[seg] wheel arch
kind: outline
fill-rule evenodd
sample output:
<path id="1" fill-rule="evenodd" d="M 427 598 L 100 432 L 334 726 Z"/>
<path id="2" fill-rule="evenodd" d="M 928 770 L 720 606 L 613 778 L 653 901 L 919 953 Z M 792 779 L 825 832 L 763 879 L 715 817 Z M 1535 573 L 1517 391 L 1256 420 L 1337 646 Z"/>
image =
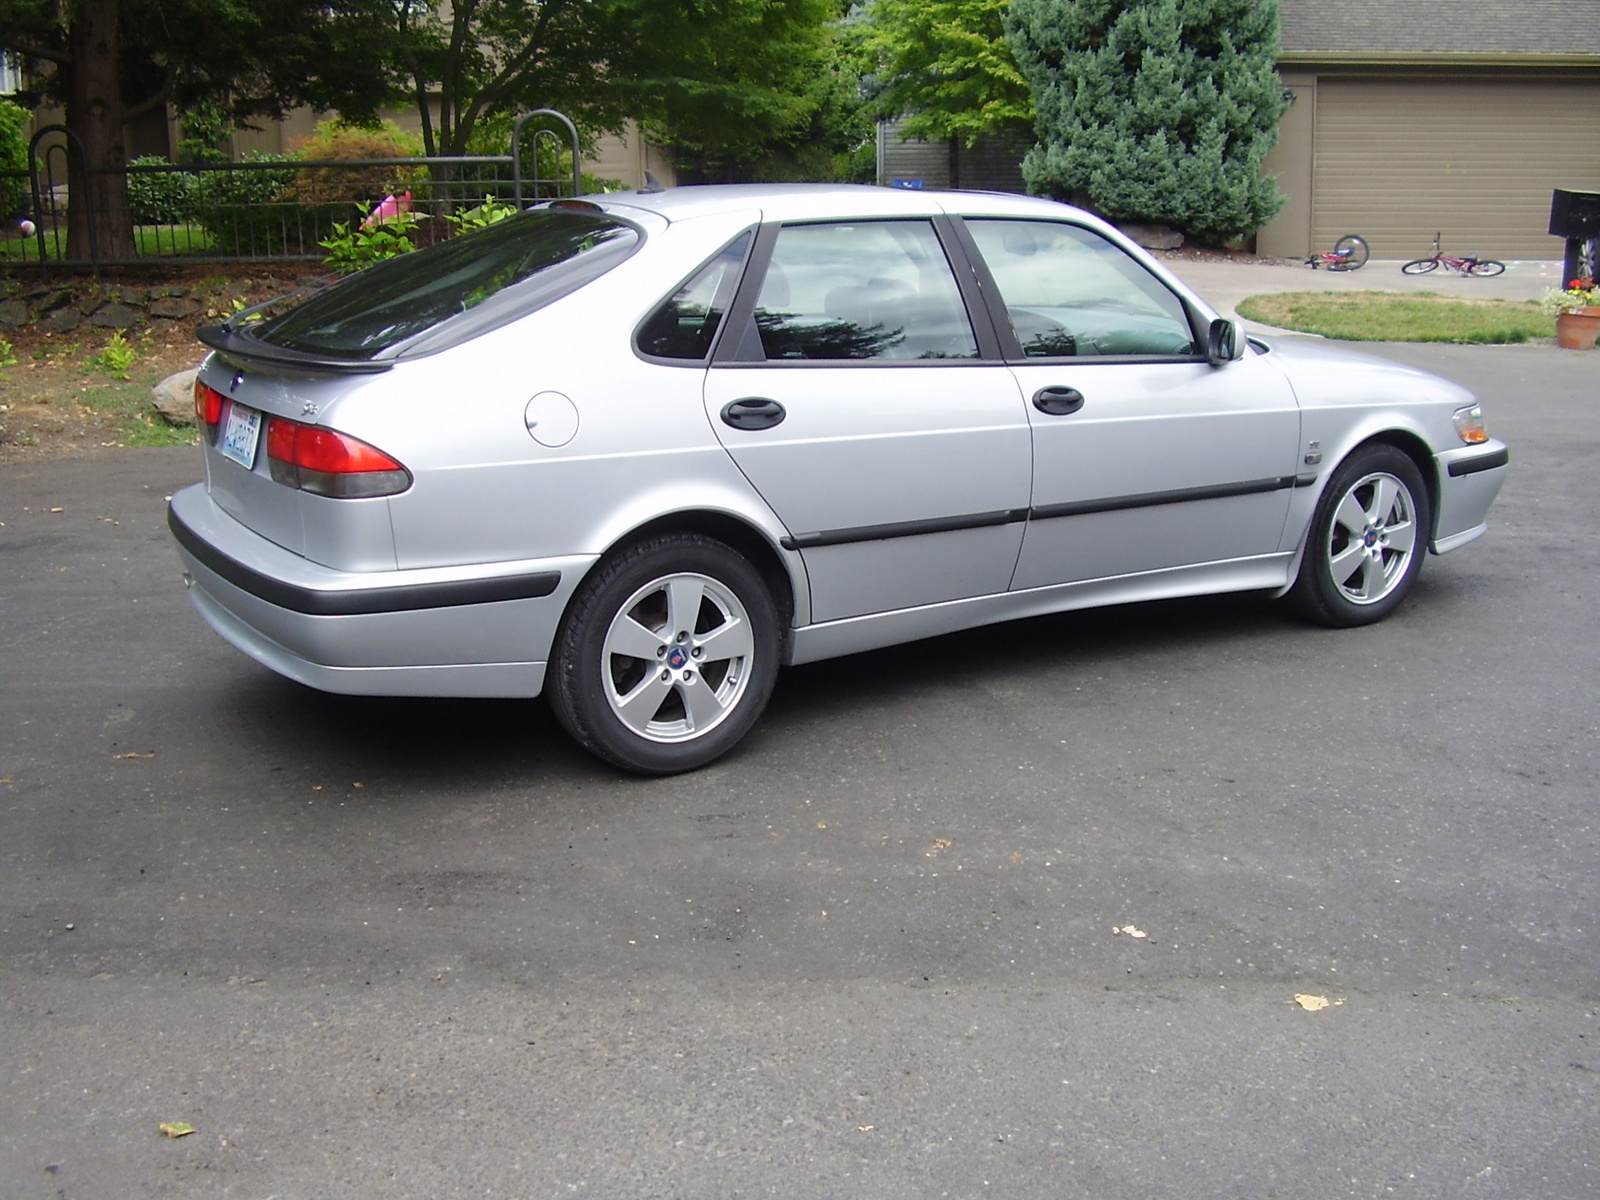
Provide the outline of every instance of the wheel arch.
<path id="1" fill-rule="evenodd" d="M 1406 598 L 1428 553 L 1437 519 L 1438 486 L 1427 443 L 1401 429 L 1388 428 L 1376 431 L 1349 446 L 1328 471 L 1314 501 L 1305 535 L 1294 558 L 1287 587 L 1275 595 L 1287 597 L 1300 612 L 1315 623 L 1343 629 L 1384 619 Z M 1411 541 L 1391 551 L 1386 533 L 1392 508 L 1367 510 L 1367 501 L 1359 501 L 1366 527 L 1363 539 L 1347 517 L 1339 517 L 1346 500 L 1371 477 L 1362 472 L 1387 468 L 1391 478 L 1399 477 L 1407 493 L 1415 490 L 1396 457 L 1413 468 L 1422 493 L 1402 518 L 1412 525 Z M 1417 507 L 1428 505 L 1428 537 L 1416 538 Z M 1336 524 L 1346 528 L 1343 544 L 1336 549 L 1330 541 Z M 1336 572 L 1332 570 L 1332 557 L 1344 565 Z M 1357 580 L 1353 590 L 1345 585 L 1347 579 Z M 1375 488 L 1369 494 L 1375 503 L 1379 494 Z"/>
<path id="2" fill-rule="evenodd" d="M 1339 467 L 1351 457 L 1369 446 L 1384 445 L 1404 453 L 1417 468 L 1426 488 L 1429 511 L 1428 541 L 1432 541 L 1436 534 L 1440 503 L 1441 487 L 1433 453 L 1425 439 L 1415 432 L 1401 428 L 1389 427 L 1372 432 L 1353 441 L 1342 450 L 1323 474 L 1316 492 L 1310 503 L 1312 513 L 1320 501 L 1322 489 Z M 1292 587 L 1301 567 L 1311 532 L 1311 520 L 1308 512 L 1306 526 L 1288 566 L 1288 582 L 1271 594 L 1276 597 L 1286 594 Z"/>
<path id="3" fill-rule="evenodd" d="M 1388 429 L 1372 435 L 1352 446 L 1341 461 L 1368 446 L 1387 445 L 1406 455 L 1416 467 L 1427 489 L 1429 510 L 1428 538 L 1430 543 L 1436 534 L 1440 502 L 1440 483 L 1432 450 L 1422 438 L 1411 431 L 1400 429 Z"/>
<path id="4" fill-rule="evenodd" d="M 670 534 L 698 534 L 726 544 L 751 562 L 766 585 L 778 610 L 781 637 L 787 654 L 790 630 L 805 598 L 803 575 L 797 577 L 782 551 L 756 526 L 736 515 L 711 509 L 688 509 L 655 516 L 615 537 L 598 556 L 585 573 L 585 578 L 620 549 L 647 538 Z"/>

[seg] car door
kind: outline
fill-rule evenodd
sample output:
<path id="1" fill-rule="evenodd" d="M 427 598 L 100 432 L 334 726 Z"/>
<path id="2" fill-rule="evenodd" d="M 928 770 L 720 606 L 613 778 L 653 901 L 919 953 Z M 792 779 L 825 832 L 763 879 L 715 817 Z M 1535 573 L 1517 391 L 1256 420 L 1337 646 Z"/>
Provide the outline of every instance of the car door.
<path id="1" fill-rule="evenodd" d="M 1005 591 L 1016 563 L 1029 500 L 1031 447 L 1028 420 L 1011 371 L 995 359 L 993 330 L 975 327 L 933 220 L 803 222 L 766 230 L 732 318 L 735 325 L 707 376 L 705 400 L 709 418 L 724 446 L 790 532 L 789 545 L 801 553 L 810 580 L 812 621 L 826 621 Z"/>
<path id="2" fill-rule="evenodd" d="M 1035 449 L 1031 513 L 1013 587 L 1019 589 L 1164 570 L 1279 553 L 1299 457 L 1300 417 L 1293 392 L 1281 371 L 1252 352 L 1219 368 L 1206 362 L 1183 300 L 1131 255 L 1095 231 L 1066 222 L 968 218 L 965 223 L 1005 311 L 995 316 L 1027 405 Z"/>

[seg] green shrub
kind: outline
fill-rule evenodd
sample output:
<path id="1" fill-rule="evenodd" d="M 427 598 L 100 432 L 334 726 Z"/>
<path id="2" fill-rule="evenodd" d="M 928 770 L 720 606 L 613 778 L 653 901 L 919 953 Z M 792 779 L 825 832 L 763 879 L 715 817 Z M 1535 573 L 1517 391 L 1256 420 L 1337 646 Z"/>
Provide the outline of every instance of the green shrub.
<path id="1" fill-rule="evenodd" d="M 28 171 L 27 137 L 28 112 L 11 101 L 0 99 L 0 222 L 5 222 L 20 213 L 30 185 L 25 174 L 13 175 L 7 173 Z"/>
<path id="2" fill-rule="evenodd" d="M 445 218 L 457 233 L 463 233 L 490 226 L 515 215 L 518 211 L 514 204 L 505 203 L 492 196 L 485 196 L 482 203 L 474 208 L 449 215 Z"/>
<path id="3" fill-rule="evenodd" d="M 315 241 L 315 223 L 293 197 L 296 175 L 292 165 L 284 169 L 208 170 L 202 174 L 195 191 L 195 218 L 210 235 L 214 252 L 227 255 L 260 255 L 284 253 Z M 246 156 L 245 162 L 294 163 L 295 156 L 259 153 Z"/>
<path id="4" fill-rule="evenodd" d="M 1071 0 L 1013 0 L 1006 25 L 1016 59 L 1035 96 L 1039 143 L 1025 158 L 1022 172 L 1031 192 L 1084 204 L 1115 221 L 1144 220 L 1170 224 L 1206 244 L 1223 245 L 1254 232 L 1282 207 L 1273 178 L 1262 176 L 1261 163 L 1276 140 L 1284 87 L 1274 68 L 1279 45 L 1277 0 L 1129 0 L 1080 4 Z"/>
<path id="5" fill-rule="evenodd" d="M 180 123 L 183 135 L 178 144 L 177 160 L 184 164 L 198 164 L 228 162 L 228 156 L 222 145 L 237 130 L 233 119 L 225 104 L 206 102 L 180 112 Z"/>
<path id="6" fill-rule="evenodd" d="M 197 177 L 189 172 L 166 171 L 136 172 L 129 171 L 127 187 L 135 225 L 174 225 L 189 221 L 194 208 Z M 142 156 L 131 161 L 130 167 L 168 166 L 167 160 L 159 156 Z"/>
<path id="7" fill-rule="evenodd" d="M 342 207 L 352 202 L 374 204 L 386 196 L 408 190 L 417 191 L 429 179 L 426 167 L 376 166 L 368 168 L 306 168 L 297 173 L 295 197 L 309 206 L 337 205 Z M 339 161 L 358 162 L 366 159 L 417 157 L 424 153 L 420 136 L 406 133 L 390 120 L 373 127 L 352 126 L 335 120 L 319 122 L 312 137 L 295 142 L 296 155 L 306 161 Z"/>
<path id="8" fill-rule="evenodd" d="M 318 243 L 328 251 L 324 261 L 341 274 L 350 274 L 376 262 L 410 251 L 415 248 L 410 233 L 418 218 L 409 211 L 372 225 L 354 222 L 333 223 L 331 235 Z"/>

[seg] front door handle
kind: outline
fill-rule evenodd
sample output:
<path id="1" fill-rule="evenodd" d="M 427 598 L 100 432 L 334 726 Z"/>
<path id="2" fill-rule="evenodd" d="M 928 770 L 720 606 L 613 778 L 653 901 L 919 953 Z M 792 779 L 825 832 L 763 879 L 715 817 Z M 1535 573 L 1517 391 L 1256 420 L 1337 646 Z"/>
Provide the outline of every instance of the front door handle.
<path id="1" fill-rule="evenodd" d="M 1083 407 L 1085 399 L 1082 393 L 1073 388 L 1061 386 L 1050 386 L 1042 388 L 1033 395 L 1032 402 L 1035 408 L 1044 413 L 1051 415 L 1068 415 L 1077 411 Z"/>
<path id="2" fill-rule="evenodd" d="M 733 428 L 744 430 L 762 430 L 774 427 L 785 419 L 786 411 L 780 403 L 774 400 L 758 397 L 751 397 L 732 401 L 721 409 L 720 415 L 723 422 Z"/>

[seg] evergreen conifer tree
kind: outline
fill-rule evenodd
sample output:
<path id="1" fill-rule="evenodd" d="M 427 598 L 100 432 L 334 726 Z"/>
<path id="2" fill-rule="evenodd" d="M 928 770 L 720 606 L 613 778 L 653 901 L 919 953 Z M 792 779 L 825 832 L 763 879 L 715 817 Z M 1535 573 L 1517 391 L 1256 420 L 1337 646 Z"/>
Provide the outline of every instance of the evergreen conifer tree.
<path id="1" fill-rule="evenodd" d="M 1286 105 L 1275 67 L 1278 45 L 1278 0 L 1013 0 L 1006 27 L 1015 56 L 1034 94 L 1039 142 L 1023 163 L 1030 191 L 1087 205 L 1112 220 L 1149 220 L 1172 225 L 1205 244 L 1220 245 L 1250 234 L 1271 218 L 1282 204 L 1273 179 L 1261 177 L 1261 162 L 1276 140 L 1276 124 Z"/>

